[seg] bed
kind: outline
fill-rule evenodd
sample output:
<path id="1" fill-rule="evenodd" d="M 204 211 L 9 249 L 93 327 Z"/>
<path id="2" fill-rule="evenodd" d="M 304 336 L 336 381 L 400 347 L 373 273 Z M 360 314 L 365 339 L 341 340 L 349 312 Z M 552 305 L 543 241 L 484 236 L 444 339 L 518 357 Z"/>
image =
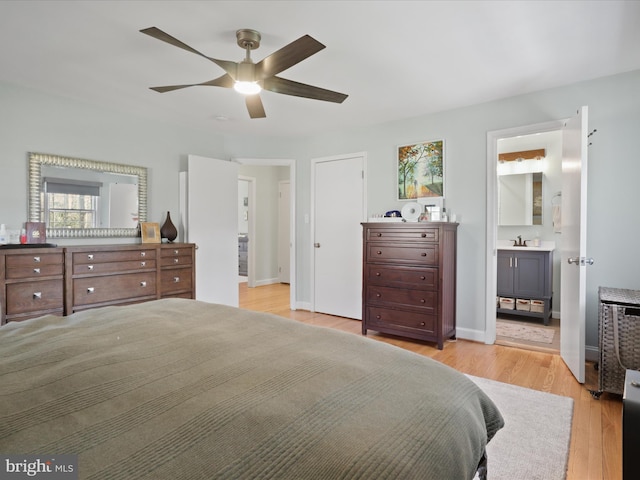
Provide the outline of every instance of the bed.
<path id="1" fill-rule="evenodd" d="M 0 452 L 4 454 L 77 454 L 80 479 L 378 479 L 472 479 L 484 462 L 485 446 L 504 423 L 494 403 L 473 382 L 451 368 L 423 356 L 361 336 L 305 324 L 269 314 L 191 300 L 165 299 L 135 305 L 94 309 L 64 317 L 48 316 L 0 327 Z"/>

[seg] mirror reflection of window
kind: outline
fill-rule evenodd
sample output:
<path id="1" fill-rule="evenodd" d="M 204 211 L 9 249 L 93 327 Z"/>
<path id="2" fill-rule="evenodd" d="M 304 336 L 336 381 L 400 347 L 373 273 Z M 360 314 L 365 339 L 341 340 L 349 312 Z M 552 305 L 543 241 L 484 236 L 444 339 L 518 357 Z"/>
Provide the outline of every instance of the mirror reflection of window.
<path id="1" fill-rule="evenodd" d="M 50 178 L 44 177 L 43 182 L 43 216 L 45 221 L 50 228 L 96 228 L 97 224 L 99 202 L 101 183 L 64 179 Z"/>

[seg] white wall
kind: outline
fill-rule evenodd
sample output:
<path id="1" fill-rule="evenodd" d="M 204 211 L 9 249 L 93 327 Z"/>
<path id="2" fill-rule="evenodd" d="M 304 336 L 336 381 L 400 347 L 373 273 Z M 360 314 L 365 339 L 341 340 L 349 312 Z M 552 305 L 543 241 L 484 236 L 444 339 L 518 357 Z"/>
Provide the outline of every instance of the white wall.
<path id="1" fill-rule="evenodd" d="M 630 246 L 640 235 L 637 207 L 640 203 L 638 148 L 638 133 L 640 129 L 640 71 L 396 122 L 296 139 L 214 135 L 127 116 L 16 87 L 0 85 L 0 223 L 14 224 L 23 221 L 26 214 L 27 151 L 35 151 L 146 166 L 150 169 L 149 221 L 161 221 L 166 210 L 178 211 L 178 165 L 187 153 L 224 158 L 296 158 L 297 244 L 297 299 L 299 303 L 309 302 L 310 225 L 303 222 L 310 209 L 310 158 L 366 151 L 368 156 L 368 213 L 402 208 L 403 203 L 395 200 L 396 166 L 396 146 L 419 141 L 444 139 L 446 151 L 446 208 L 462 216 L 458 247 L 458 324 L 461 330 L 484 331 L 486 207 L 486 134 L 490 131 L 556 120 L 573 115 L 579 106 L 589 105 L 590 129 L 597 128 L 589 152 L 588 253 L 597 263 L 588 269 L 587 345 L 597 346 L 597 288 L 603 286 L 640 289 L 640 258 L 633 254 Z"/>

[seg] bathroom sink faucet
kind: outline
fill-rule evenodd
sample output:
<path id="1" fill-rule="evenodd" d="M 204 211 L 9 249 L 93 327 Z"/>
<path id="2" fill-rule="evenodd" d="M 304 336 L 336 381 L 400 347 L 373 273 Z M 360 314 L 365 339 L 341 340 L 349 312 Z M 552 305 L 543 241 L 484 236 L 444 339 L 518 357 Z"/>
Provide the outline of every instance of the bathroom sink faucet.
<path id="1" fill-rule="evenodd" d="M 514 246 L 523 247 L 527 247 L 527 240 L 522 241 L 522 237 L 523 236 L 519 235 L 517 236 L 517 240 L 512 240 L 514 243 L 513 247 Z"/>

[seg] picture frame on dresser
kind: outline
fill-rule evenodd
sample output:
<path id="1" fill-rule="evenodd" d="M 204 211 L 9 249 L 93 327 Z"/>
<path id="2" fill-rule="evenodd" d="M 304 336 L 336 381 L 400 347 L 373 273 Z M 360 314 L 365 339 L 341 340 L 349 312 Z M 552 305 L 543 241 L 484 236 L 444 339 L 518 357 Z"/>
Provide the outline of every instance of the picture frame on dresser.
<path id="1" fill-rule="evenodd" d="M 141 233 L 142 243 L 161 243 L 161 240 L 159 224 L 156 222 L 141 222 Z"/>
<path id="2" fill-rule="evenodd" d="M 444 198 L 445 172 L 445 143 L 444 139 L 397 146 L 397 200 L 415 200 L 419 198 Z"/>

